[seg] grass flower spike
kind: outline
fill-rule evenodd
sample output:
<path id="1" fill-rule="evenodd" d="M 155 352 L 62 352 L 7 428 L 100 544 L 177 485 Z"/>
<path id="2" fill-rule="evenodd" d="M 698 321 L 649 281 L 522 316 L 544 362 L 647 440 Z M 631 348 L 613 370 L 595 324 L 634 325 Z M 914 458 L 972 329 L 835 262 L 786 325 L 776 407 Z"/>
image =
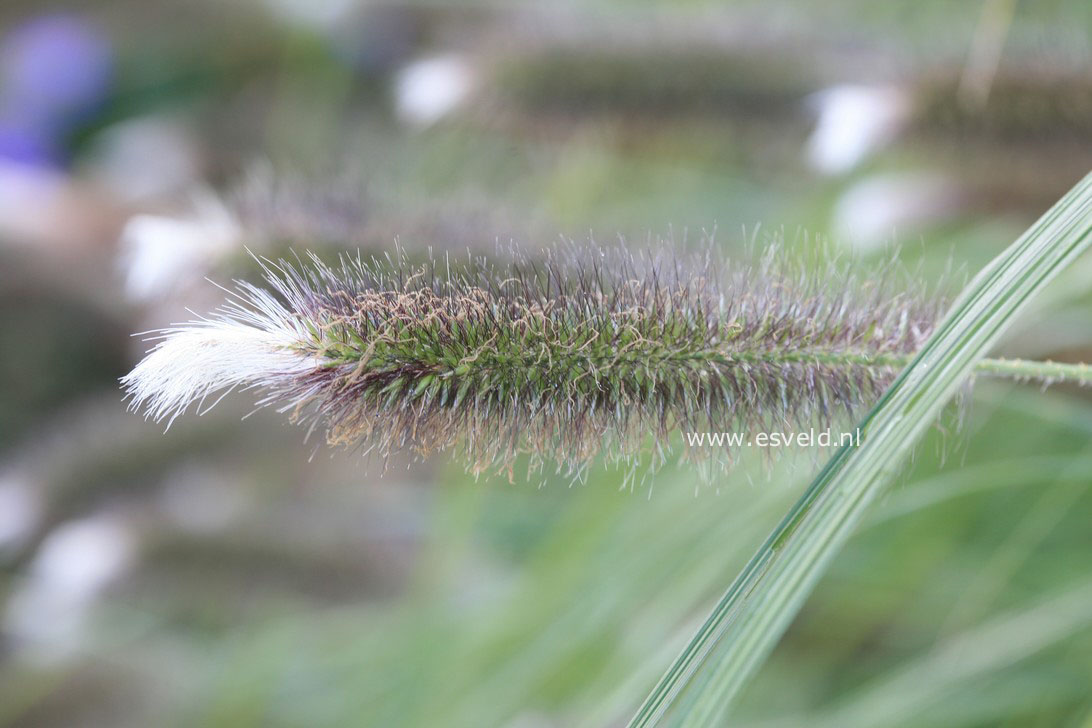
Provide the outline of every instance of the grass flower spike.
<path id="1" fill-rule="evenodd" d="M 174 419 L 191 405 L 239 387 L 263 390 L 259 405 L 276 405 L 296 419 L 325 428 L 330 443 L 362 444 L 380 451 L 460 449 L 475 470 L 508 465 L 522 453 L 576 470 L 600 451 L 621 460 L 634 456 L 651 437 L 665 453 L 675 431 L 713 431 L 821 423 L 872 404 L 930 332 L 941 310 L 936 300 L 919 290 L 893 293 L 908 282 L 893 263 L 876 278 L 859 278 L 847 267 L 829 263 L 820 267 L 789 264 L 774 249 L 753 265 L 729 265 L 713 255 L 639 254 L 622 247 L 566 246 L 535 259 L 510 251 L 499 264 L 483 258 L 431 259 L 417 266 L 401 255 L 380 260 L 344 259 L 334 268 L 318 260 L 263 262 L 268 289 L 240 282 L 229 303 L 211 317 L 157 332 L 162 341 L 123 380 L 133 406 L 157 421 Z"/>

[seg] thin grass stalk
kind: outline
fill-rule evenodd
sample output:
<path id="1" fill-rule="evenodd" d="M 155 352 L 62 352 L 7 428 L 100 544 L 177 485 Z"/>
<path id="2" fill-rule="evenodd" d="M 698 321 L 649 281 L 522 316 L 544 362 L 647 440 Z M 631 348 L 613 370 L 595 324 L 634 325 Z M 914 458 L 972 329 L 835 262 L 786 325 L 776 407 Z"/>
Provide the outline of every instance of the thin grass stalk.
<path id="1" fill-rule="evenodd" d="M 635 727 L 675 724 L 686 726 L 721 726 L 739 692 L 766 659 L 830 563 L 852 533 L 870 504 L 882 493 L 920 435 L 935 421 L 942 409 L 972 373 L 976 365 L 1036 293 L 1092 244 L 1092 173 L 1087 176 L 972 281 L 913 360 L 860 423 L 861 439 L 858 448 L 843 447 L 834 455 L 720 599 L 709 616 L 639 708 L 629 725 Z"/>

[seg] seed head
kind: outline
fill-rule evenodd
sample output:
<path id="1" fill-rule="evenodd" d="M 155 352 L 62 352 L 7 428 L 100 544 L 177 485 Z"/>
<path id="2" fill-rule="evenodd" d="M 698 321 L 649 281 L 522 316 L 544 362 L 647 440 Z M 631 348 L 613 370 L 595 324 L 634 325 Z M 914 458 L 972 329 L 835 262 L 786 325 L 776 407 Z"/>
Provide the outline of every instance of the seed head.
<path id="1" fill-rule="evenodd" d="M 262 262 L 267 288 L 238 281 L 232 300 L 211 317 L 159 331 L 160 343 L 122 381 L 134 407 L 157 421 L 172 421 L 192 404 L 241 386 L 262 389 L 261 405 L 276 405 L 294 419 L 324 429 L 330 444 L 361 444 L 385 454 L 405 448 L 421 453 L 455 448 L 474 470 L 510 466 L 520 453 L 576 471 L 600 452 L 616 460 L 633 458 L 651 441 L 663 457 L 678 431 L 732 431 L 829 423 L 872 404 L 891 381 L 905 357 L 919 348 L 938 318 L 940 302 L 917 291 L 905 292 L 906 276 L 892 263 L 875 276 L 862 278 L 845 264 L 790 263 L 776 247 L 750 264 L 730 264 L 710 252 L 688 256 L 670 250 L 653 253 L 592 245 L 564 245 L 533 257 L 511 250 L 496 259 L 432 257 L 417 265 L 401 254 L 381 259 L 345 258 L 332 267 L 315 258 Z"/>

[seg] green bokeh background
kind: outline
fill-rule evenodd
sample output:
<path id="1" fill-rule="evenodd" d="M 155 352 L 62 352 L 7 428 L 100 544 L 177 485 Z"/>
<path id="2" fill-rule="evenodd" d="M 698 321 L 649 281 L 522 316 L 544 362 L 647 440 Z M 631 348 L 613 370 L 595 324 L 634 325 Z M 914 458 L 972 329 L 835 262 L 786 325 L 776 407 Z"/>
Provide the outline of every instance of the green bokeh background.
<path id="1" fill-rule="evenodd" d="M 694 243 L 711 230 L 727 255 L 741 255 L 754 230 L 783 231 L 788 255 L 833 232 L 833 247 L 855 248 L 839 231 L 839 205 L 856 186 L 878 179 L 939 179 L 952 204 L 899 220 L 885 238 L 924 278 L 957 281 L 982 267 L 1092 166 L 1092 5 L 1075 1 L 1002 2 L 808 2 L 348 3 L 335 24 L 299 20 L 282 2 L 94 2 L 68 8 L 8 0 L 0 10 L 0 32 L 43 12 L 72 11 L 100 27 L 113 43 L 117 71 L 107 99 L 66 136 L 65 185 L 93 185 L 101 140 L 131 119 L 168 118 L 182 125 L 199 148 L 199 182 L 245 210 L 245 239 L 203 271 L 216 281 L 256 276 L 243 242 L 267 253 L 293 249 L 386 251 L 489 250 L 496 239 L 544 246 L 561 238 Z M 104 518 L 123 526 L 133 543 L 132 560 L 88 605 L 77 637 L 45 636 L 58 655 L 0 622 L 0 726 L 622 726 L 749 556 L 815 472 L 825 453 L 742 454 L 737 465 L 708 483 L 690 464 L 674 463 L 631 489 L 621 472 L 596 464 L 582 483 L 556 476 L 472 477 L 448 458 L 368 460 L 351 451 L 326 451 L 269 411 L 241 421 L 255 398 L 237 393 L 204 417 L 183 416 L 169 432 L 126 411 L 116 383 L 145 347 L 127 336 L 214 306 L 219 293 L 206 283 L 148 302 L 124 296 L 116 242 L 126 215 L 174 209 L 166 202 L 123 204 L 96 190 L 90 229 L 77 220 L 45 240 L 0 227 L 0 476 L 33 492 L 38 511 L 19 540 L 0 544 L 0 612 L 34 582 L 43 545 L 66 523 Z M 735 724 L 770 726 L 1088 726 L 1092 712 L 1092 398 L 1080 389 L 982 381 L 928 433 L 892 489 L 837 560 L 740 703 Z M 899 138 L 844 174 L 822 176 L 805 163 L 813 93 L 844 83 L 898 86 L 912 97 L 914 112 Z M 1007 355 L 1074 361 L 1092 360 L 1092 264 L 1085 260 L 1061 277 L 1003 344 Z M 402 122 L 393 106 L 393 81 L 405 64 L 441 52 L 468 59 L 477 76 L 472 102 L 426 128 Z M 954 90 L 973 55 L 974 37 L 997 27 L 1004 41 L 986 105 L 963 106 Z M 282 194 L 239 200 L 240 181 L 258 164 L 273 170 Z M 864 266 L 888 254 L 868 239 L 856 246 Z"/>

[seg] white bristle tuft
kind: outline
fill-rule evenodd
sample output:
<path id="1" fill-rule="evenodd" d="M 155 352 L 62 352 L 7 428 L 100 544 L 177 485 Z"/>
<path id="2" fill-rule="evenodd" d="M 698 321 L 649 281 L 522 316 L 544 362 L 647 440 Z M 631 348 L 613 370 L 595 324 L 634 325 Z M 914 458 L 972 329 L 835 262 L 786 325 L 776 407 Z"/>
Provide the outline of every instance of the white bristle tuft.
<path id="1" fill-rule="evenodd" d="M 144 409 L 147 416 L 158 422 L 168 418 L 168 426 L 193 403 L 197 401 L 199 410 L 210 395 L 224 390 L 224 394 L 240 386 L 276 387 L 286 379 L 315 367 L 314 359 L 293 349 L 298 340 L 289 329 L 273 330 L 258 328 L 233 320 L 197 322 L 162 331 L 162 341 L 121 381 L 131 397 L 130 409 Z"/>

